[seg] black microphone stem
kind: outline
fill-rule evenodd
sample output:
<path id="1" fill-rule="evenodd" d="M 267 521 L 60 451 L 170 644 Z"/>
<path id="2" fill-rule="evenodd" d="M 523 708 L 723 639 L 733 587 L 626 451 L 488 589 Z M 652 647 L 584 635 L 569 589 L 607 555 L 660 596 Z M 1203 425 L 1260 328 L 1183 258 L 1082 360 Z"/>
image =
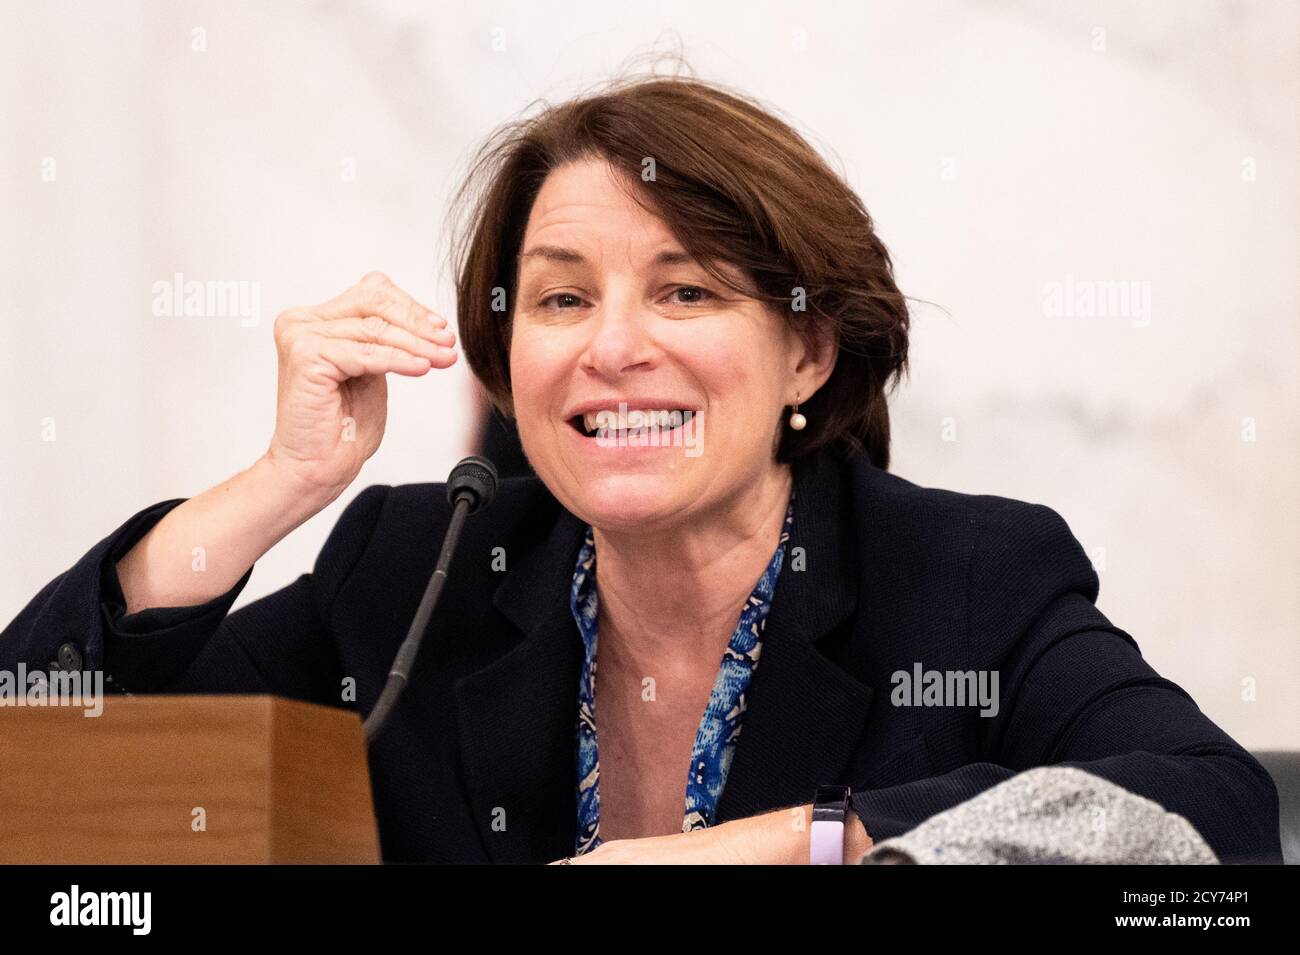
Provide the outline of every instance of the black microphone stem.
<path id="1" fill-rule="evenodd" d="M 382 693 L 363 725 L 367 743 L 373 743 L 381 731 L 406 686 L 424 634 L 436 603 L 447 578 L 447 570 L 472 503 L 472 494 L 462 493 L 456 499 L 435 569 L 427 585 L 417 611 L 406 636 L 396 656 Z"/>

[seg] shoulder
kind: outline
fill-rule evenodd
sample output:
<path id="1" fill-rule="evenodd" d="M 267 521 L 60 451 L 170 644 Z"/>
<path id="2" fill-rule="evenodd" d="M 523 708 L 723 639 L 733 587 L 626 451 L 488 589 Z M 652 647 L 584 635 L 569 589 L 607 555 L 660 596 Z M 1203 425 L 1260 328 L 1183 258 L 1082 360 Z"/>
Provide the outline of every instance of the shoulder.
<path id="1" fill-rule="evenodd" d="M 898 585 L 963 591 L 971 626 L 978 629 L 983 621 L 996 618 L 1026 622 L 1062 593 L 1078 594 L 1091 603 L 1098 595 L 1098 578 L 1085 551 L 1061 514 L 1048 505 L 991 494 L 978 494 L 925 486 L 876 468 L 862 455 L 847 455 L 840 464 L 850 493 L 841 505 L 852 509 L 863 560 L 878 573 L 890 573 L 883 563 L 904 569 L 890 578 Z"/>
<path id="2" fill-rule="evenodd" d="M 953 525 L 970 528 L 977 534 L 998 533 L 1004 521 L 1013 526 L 1028 523 L 1035 523 L 1068 530 L 1063 518 L 1047 505 L 991 494 L 978 494 L 919 484 L 891 472 L 883 471 L 871 464 L 864 454 L 849 454 L 840 459 L 843 472 L 855 495 L 855 501 L 861 505 L 883 510 L 899 526 L 932 525 Z"/>
<path id="3" fill-rule="evenodd" d="M 431 576 L 449 524 L 451 509 L 444 482 L 368 486 L 355 495 L 338 518 L 316 559 L 312 576 L 322 618 L 332 619 L 341 614 L 344 622 L 366 631 L 385 623 L 395 629 L 405 628 Z M 465 521 L 456 551 L 453 576 L 457 584 L 445 590 L 441 605 L 460 613 L 480 613 L 491 603 L 481 598 L 492 593 L 502 580 L 500 572 L 543 543 L 564 511 L 537 478 L 510 478 L 500 481 L 492 502 Z"/>
<path id="4" fill-rule="evenodd" d="M 364 538 L 364 546 L 380 551 L 400 551 L 413 547 L 428 548 L 436 546 L 448 524 L 451 512 L 445 482 L 395 485 L 372 485 L 365 488 L 349 503 L 331 533 L 327 547 L 342 546 L 355 549 Z M 465 525 L 464 536 L 484 536 L 508 543 L 529 536 L 544 536 L 560 510 L 560 505 L 536 477 L 513 477 L 501 479 L 490 505 L 474 515 Z"/>

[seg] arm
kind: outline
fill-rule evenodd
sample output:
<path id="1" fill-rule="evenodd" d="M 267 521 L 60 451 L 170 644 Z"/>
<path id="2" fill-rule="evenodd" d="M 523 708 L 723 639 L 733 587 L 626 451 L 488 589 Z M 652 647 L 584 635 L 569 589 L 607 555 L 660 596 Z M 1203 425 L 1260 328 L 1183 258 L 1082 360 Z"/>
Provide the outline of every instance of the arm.
<path id="1" fill-rule="evenodd" d="M 775 811 L 681 834 L 606 842 L 591 852 L 573 859 L 572 864 L 808 864 L 812 808 L 810 804 Z M 861 820 L 851 811 L 845 821 L 845 864 L 858 864 L 871 849 L 873 842 Z"/>
<path id="2" fill-rule="evenodd" d="M 246 581 L 247 576 L 228 594 L 197 608 L 147 610 L 127 617 L 114 614 L 121 606 L 110 569 L 105 575 L 105 618 L 110 624 L 105 636 L 104 666 L 130 691 L 270 693 L 333 706 L 341 705 L 341 668 L 330 636 L 333 605 L 368 545 L 387 497 L 388 487 L 374 485 L 353 499 L 331 531 L 310 574 L 302 574 L 291 584 L 226 616 L 224 612 Z"/>
<path id="3" fill-rule="evenodd" d="M 315 573 L 225 619 L 257 559 L 293 529 L 335 499 L 351 482 L 381 441 L 386 420 L 387 373 L 417 377 L 455 362 L 454 337 L 444 322 L 377 272 L 353 288 L 321 306 L 287 310 L 276 319 L 275 338 L 279 362 L 276 426 L 268 452 L 251 468 L 189 501 L 168 501 L 139 513 L 42 590 L 0 636 L 0 665 L 71 670 L 107 669 L 118 687 L 130 690 L 268 691 L 311 699 L 322 690 L 332 655 L 324 652 L 328 608 L 360 538 L 366 539 L 383 495 L 363 494 L 347 511 L 321 555 Z"/>
<path id="4" fill-rule="evenodd" d="M 275 320 L 275 337 L 278 359 L 278 388 L 275 430 L 268 450 L 254 466 L 172 510 L 120 560 L 117 570 L 128 615 L 149 607 L 179 607 L 201 604 L 219 596 L 241 579 L 258 559 L 293 529 L 334 501 L 352 482 L 380 444 L 386 424 L 388 373 L 420 378 L 434 367 L 447 367 L 455 361 L 454 338 L 444 322 L 380 274 L 373 273 L 334 300 L 309 308 L 288 309 Z"/>
<path id="5" fill-rule="evenodd" d="M 371 487 L 356 497 L 335 525 L 311 573 L 231 614 L 227 612 L 249 577 L 248 572 L 228 590 L 203 604 L 181 607 L 154 607 L 128 615 L 115 570 L 121 556 L 179 505 L 173 500 L 143 510 L 90 550 L 74 566 L 51 582 L 0 634 L 0 668 L 14 671 L 22 661 L 30 672 L 62 657 L 59 647 L 72 645 L 80 668 L 105 671 L 109 688 L 134 692 L 266 692 L 338 706 L 341 674 L 329 637 L 329 618 L 333 603 L 365 549 L 387 495 L 387 487 Z"/>
<path id="6" fill-rule="evenodd" d="M 269 453 L 243 472 L 168 511 L 115 565 L 125 603 L 125 612 L 130 615 L 150 607 L 186 607 L 206 603 L 229 591 L 266 552 L 297 527 L 329 505 L 340 489 L 321 491 L 301 482 Z"/>
<path id="7" fill-rule="evenodd" d="M 733 861 L 743 864 L 808 864 L 810 852 L 809 837 L 813 806 L 809 804 L 791 809 L 779 810 L 723 824 L 716 829 L 721 841 L 736 857 Z M 871 850 L 874 841 L 856 812 L 850 811 L 845 818 L 844 864 L 855 865 Z"/>
<path id="8" fill-rule="evenodd" d="M 1223 862 L 1280 862 L 1276 789 L 1258 762 L 1202 713 L 1187 694 L 1147 665 L 1130 635 L 1112 625 L 1094 604 L 1099 584 L 1089 561 L 1063 520 L 1049 508 L 1010 501 L 991 515 L 971 557 L 970 624 L 972 666 L 998 670 L 1002 697 L 996 717 L 974 717 L 982 758 L 932 778 L 855 794 L 852 804 L 878 842 L 900 834 L 1026 769 L 1046 765 L 1076 766 L 1187 818 Z"/>

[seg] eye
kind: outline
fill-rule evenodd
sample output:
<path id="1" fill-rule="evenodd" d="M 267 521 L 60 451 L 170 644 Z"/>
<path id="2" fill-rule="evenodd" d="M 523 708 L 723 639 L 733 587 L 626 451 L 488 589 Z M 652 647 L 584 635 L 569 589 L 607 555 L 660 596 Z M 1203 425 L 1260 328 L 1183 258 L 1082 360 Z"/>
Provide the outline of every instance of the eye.
<path id="1" fill-rule="evenodd" d="M 582 303 L 582 299 L 574 293 L 561 292 L 550 295 L 542 299 L 538 304 L 545 308 L 553 308 L 559 310 L 565 310 L 580 307 Z"/>
<path id="2" fill-rule="evenodd" d="M 671 304 L 693 305 L 701 304 L 715 298 L 714 293 L 704 288 L 697 286 L 683 285 L 675 288 L 669 294 L 670 300 L 674 296 L 681 296 Z"/>

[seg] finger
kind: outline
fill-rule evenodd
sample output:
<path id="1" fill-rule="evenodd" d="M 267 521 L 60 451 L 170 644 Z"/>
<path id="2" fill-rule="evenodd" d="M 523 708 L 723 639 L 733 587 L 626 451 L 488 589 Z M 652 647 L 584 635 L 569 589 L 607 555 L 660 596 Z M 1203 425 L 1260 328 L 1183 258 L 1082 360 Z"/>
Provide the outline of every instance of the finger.
<path id="1" fill-rule="evenodd" d="M 313 311 L 321 318 L 329 321 L 347 318 L 361 318 L 377 315 L 419 336 L 433 340 L 439 332 L 445 332 L 446 321 L 418 302 L 406 292 L 378 273 L 370 273 L 363 281 L 334 299 L 320 305 Z"/>
<path id="2" fill-rule="evenodd" d="M 419 377 L 428 372 L 431 366 L 430 360 L 422 356 L 412 354 L 394 346 L 343 339 L 328 338 L 321 341 L 318 353 L 321 359 L 333 367 L 345 378 L 354 378 L 366 375 L 385 375 L 389 372 L 410 377 Z"/>
<path id="3" fill-rule="evenodd" d="M 451 344 L 455 338 L 447 328 L 447 320 L 415 300 L 402 289 L 384 279 L 384 284 L 371 283 L 367 285 L 359 285 L 315 309 L 317 316 L 327 320 L 378 315 L 416 334 L 441 344 Z"/>
<path id="4" fill-rule="evenodd" d="M 431 360 L 432 366 L 436 368 L 443 369 L 449 367 L 456 362 L 458 354 L 455 349 L 450 347 L 441 350 L 440 353 Z"/>
<path id="5" fill-rule="evenodd" d="M 445 331 L 436 341 L 420 337 L 380 316 L 370 316 L 365 318 L 346 318 L 318 323 L 312 331 L 324 337 L 368 342 L 395 346 L 405 351 L 433 360 L 444 358 L 443 352 L 451 348 L 454 343 L 454 335 Z"/>

